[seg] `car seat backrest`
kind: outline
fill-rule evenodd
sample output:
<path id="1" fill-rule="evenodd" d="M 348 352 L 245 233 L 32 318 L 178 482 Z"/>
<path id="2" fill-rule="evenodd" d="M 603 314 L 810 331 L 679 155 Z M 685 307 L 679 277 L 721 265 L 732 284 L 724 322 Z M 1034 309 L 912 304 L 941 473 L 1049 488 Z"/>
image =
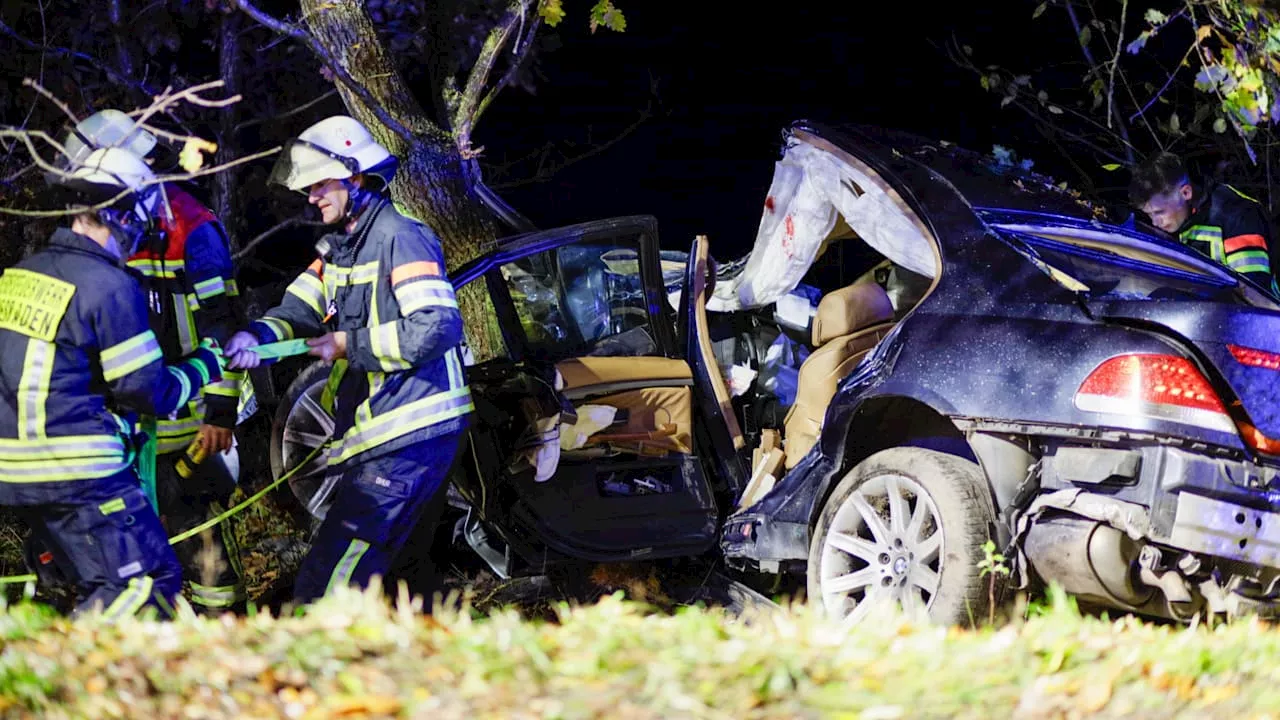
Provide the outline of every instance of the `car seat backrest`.
<path id="1" fill-rule="evenodd" d="M 894 309 L 885 291 L 875 282 L 863 281 L 829 293 L 820 301 L 813 327 L 813 341 L 816 348 L 799 368 L 796 399 L 785 420 L 785 460 L 787 469 L 794 467 L 818 440 L 827 409 L 839 383 L 888 332 L 894 326 Z"/>
<path id="2" fill-rule="evenodd" d="M 820 301 L 812 324 L 812 343 L 814 347 L 820 347 L 829 341 L 844 336 L 873 325 L 894 320 L 894 308 L 888 295 L 882 287 L 873 281 L 864 281 L 827 293 Z"/>

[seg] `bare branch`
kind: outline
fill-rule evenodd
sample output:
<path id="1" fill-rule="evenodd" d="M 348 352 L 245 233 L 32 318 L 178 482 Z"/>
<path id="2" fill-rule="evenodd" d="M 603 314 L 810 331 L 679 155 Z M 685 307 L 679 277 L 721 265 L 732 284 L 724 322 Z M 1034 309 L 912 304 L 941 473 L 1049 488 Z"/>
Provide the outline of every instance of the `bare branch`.
<path id="1" fill-rule="evenodd" d="M 245 156 L 229 162 L 188 173 L 183 173 L 160 175 L 149 181 L 143 183 L 140 187 L 145 187 L 179 181 L 184 181 L 212 174 L 271 155 L 281 150 L 280 145 L 271 149 Z M 99 210 L 109 207 L 138 190 L 126 188 L 109 199 L 95 205 L 71 210 L 34 211 L 14 209 L 0 206 L 0 213 L 28 217 L 57 217 Z M 49 165 L 36 151 L 31 139 L 34 137 L 45 141 L 61 149 L 60 145 L 45 133 L 41 131 L 25 131 L 0 128 L 0 137 L 14 137 L 26 144 L 37 165 L 54 174 L 64 177 L 69 176 L 68 172 Z"/>
<path id="2" fill-rule="evenodd" d="M 233 260 L 240 260 L 251 252 L 256 246 L 278 233 L 289 228 L 297 226 L 316 226 L 325 225 L 323 221 L 306 219 L 301 217 L 292 217 L 281 222 L 252 239 L 241 249 L 232 256 Z"/>
<path id="3" fill-rule="evenodd" d="M 200 97 L 199 93 L 205 90 L 219 88 L 224 85 L 224 81 L 220 79 L 192 86 L 174 93 L 170 87 L 159 95 L 154 97 L 152 105 L 146 108 L 132 111 L 128 115 L 136 117 L 135 123 L 142 125 L 153 115 L 167 109 L 181 101 L 205 107 L 224 107 L 232 104 L 242 99 L 238 94 L 222 100 L 208 100 Z"/>
<path id="4" fill-rule="evenodd" d="M 492 94 L 485 94 L 484 90 L 497 59 L 519 24 L 526 21 L 530 9 L 528 0 L 515 0 L 509 5 L 506 13 L 485 39 L 460 97 L 451 123 L 459 144 L 464 149 L 468 147 L 472 128 L 482 112 L 482 106 L 492 99 Z M 512 59 L 513 66 L 518 65 L 521 57 Z M 515 50 L 519 54 L 522 49 L 517 46 Z"/>
<path id="5" fill-rule="evenodd" d="M 30 87 L 54 104 L 57 107 L 70 119 L 72 124 L 74 125 L 79 123 L 79 119 L 64 102 L 56 97 L 38 82 L 29 78 L 24 78 L 23 83 L 23 87 Z"/>
<path id="6" fill-rule="evenodd" d="M 335 58 L 331 56 L 312 34 L 294 24 L 279 20 L 265 13 L 246 0 L 229 0 L 231 5 L 243 11 L 259 23 L 275 32 L 296 39 L 304 44 L 354 93 L 387 128 L 398 135 L 408 144 L 416 142 L 413 133 L 389 113 L 385 107 L 362 85 L 355 81 L 348 72 Z"/>
<path id="7" fill-rule="evenodd" d="M 1123 39 L 1124 27 L 1127 15 L 1128 0 L 1122 0 L 1119 29 L 1115 51 L 1110 68 L 1108 87 L 1107 107 L 1108 127 L 1110 127 L 1113 116 L 1118 118 L 1118 113 L 1114 112 L 1113 100 L 1115 83 L 1115 76 L 1123 46 Z"/>
<path id="8" fill-rule="evenodd" d="M 1066 2 L 1064 5 L 1074 31 L 1077 43 L 1080 47 L 1085 58 L 1091 68 L 1099 67 L 1088 47 L 1079 40 L 1082 27 L 1074 7 L 1071 2 Z M 1119 111 L 1112 107 L 1113 113 L 1116 117 L 1117 130 L 1124 143 L 1126 157 L 1124 162 L 1131 167 L 1136 162 L 1132 144 L 1130 140 L 1127 125 L 1119 116 Z M 1108 118 L 1108 129 L 1110 129 L 1111 114 Z"/>
<path id="9" fill-rule="evenodd" d="M 536 14 L 528 23 L 528 27 L 522 38 L 517 38 L 517 44 L 512 51 L 513 56 L 506 72 L 498 83 L 494 85 L 480 102 L 472 119 L 471 123 L 473 127 L 499 93 L 509 85 L 519 71 L 525 56 L 532 46 L 533 39 L 540 28 L 542 23 L 542 17 Z"/>
<path id="10" fill-rule="evenodd" d="M 72 49 L 44 44 L 36 43 L 20 35 L 0 18 L 0 35 L 8 36 L 29 49 L 44 52 L 69 59 L 81 61 L 104 73 L 113 83 L 138 90 L 149 95 L 155 92 L 143 82 L 135 81 L 129 76 L 115 69 L 100 59 Z"/>
<path id="11" fill-rule="evenodd" d="M 1144 116 L 1146 111 L 1163 95 L 1173 82 L 1177 75 L 1180 71 L 1183 64 L 1191 54 L 1196 49 L 1196 45 L 1191 45 L 1181 59 L 1175 66 L 1174 70 L 1169 73 L 1165 83 L 1140 109 L 1129 118 L 1130 121 L 1140 116 Z"/>
<path id="12" fill-rule="evenodd" d="M 330 90 L 319 96 L 287 111 L 271 117 L 257 118 L 240 123 L 235 126 L 233 131 L 238 132 L 246 128 L 271 121 L 280 120 L 304 112 L 314 106 L 334 95 L 339 94 L 336 88 Z"/>

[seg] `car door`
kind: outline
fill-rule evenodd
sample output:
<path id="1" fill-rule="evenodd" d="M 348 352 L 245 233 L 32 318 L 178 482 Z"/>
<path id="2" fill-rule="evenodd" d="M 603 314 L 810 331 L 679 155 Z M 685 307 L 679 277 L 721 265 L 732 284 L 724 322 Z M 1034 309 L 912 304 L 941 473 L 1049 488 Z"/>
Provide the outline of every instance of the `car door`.
<path id="1" fill-rule="evenodd" d="M 484 277 L 507 348 L 507 355 L 467 368 L 477 408 L 469 466 L 454 482 L 488 525 L 530 562 L 544 562 L 549 555 L 596 561 L 695 554 L 711 546 L 716 535 L 718 509 L 704 467 L 704 451 L 694 419 L 698 401 L 693 374 L 676 339 L 674 314 L 663 283 L 655 219 L 642 216 L 606 220 L 522 236 L 502 243 L 498 251 L 460 270 L 454 282 L 459 285 Z"/>

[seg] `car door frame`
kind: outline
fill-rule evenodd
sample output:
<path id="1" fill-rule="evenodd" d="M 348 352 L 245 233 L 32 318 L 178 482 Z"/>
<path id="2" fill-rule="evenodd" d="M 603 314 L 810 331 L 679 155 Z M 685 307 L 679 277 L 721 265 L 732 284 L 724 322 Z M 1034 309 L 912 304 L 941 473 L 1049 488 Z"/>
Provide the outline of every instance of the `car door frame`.
<path id="1" fill-rule="evenodd" d="M 500 270 L 503 265 L 540 253 L 582 243 L 611 240 L 620 236 L 638 234 L 641 277 L 651 334 L 656 347 L 655 356 L 691 363 L 677 337 L 677 313 L 668 300 L 661 270 L 657 223 L 653 216 L 637 215 L 611 218 L 519 235 L 498 242 L 498 249 L 466 264 L 453 273 L 454 286 L 459 290 L 480 278 L 484 278 L 497 314 L 507 353 L 500 361 L 515 364 L 533 356 L 518 315 L 508 284 Z M 489 500 L 476 510 L 510 547 L 525 556 L 540 552 L 543 562 L 574 558 L 602 561 L 633 559 L 637 557 L 670 557 L 699 552 L 714 546 L 718 536 L 718 523 L 711 516 L 720 514 L 714 492 L 708 492 L 706 500 L 711 505 L 704 538 L 697 542 L 676 543 L 663 547 L 657 543 L 639 545 L 622 554 L 606 553 L 566 545 L 546 530 L 539 530 L 536 523 L 516 519 L 514 510 Z M 685 477 L 687 483 L 704 483 L 710 491 L 712 481 L 706 471 L 711 467 L 701 453 L 714 451 L 700 446 L 698 429 L 695 422 L 694 451 L 698 463 L 680 463 L 686 468 L 696 465 L 697 477 Z M 567 352 L 564 357 L 540 355 L 538 361 L 551 362 L 583 356 L 584 352 Z M 484 498 L 493 498 L 491 480 L 478 476 L 475 481 L 485 487 Z M 516 537 L 520 528 L 533 533 L 537 538 Z M 475 472 L 483 475 L 478 465 Z M 695 396 L 694 407 L 700 402 Z"/>

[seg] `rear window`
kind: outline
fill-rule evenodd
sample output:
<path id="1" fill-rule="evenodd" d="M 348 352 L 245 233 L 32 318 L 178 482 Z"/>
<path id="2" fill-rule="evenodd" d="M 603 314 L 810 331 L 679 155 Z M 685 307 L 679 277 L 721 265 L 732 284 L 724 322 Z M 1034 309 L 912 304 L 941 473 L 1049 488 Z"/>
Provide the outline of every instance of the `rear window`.
<path id="1" fill-rule="evenodd" d="M 1122 247 L 1105 249 L 1094 241 L 1090 243 L 1094 247 L 1083 247 L 1020 233 L 1018 237 L 1032 247 L 1042 261 L 1084 285 L 1086 293 L 1093 297 L 1111 297 L 1120 299 L 1181 300 L 1204 300 L 1233 303 L 1241 301 L 1234 287 L 1211 275 L 1191 270 L 1191 264 L 1183 265 L 1186 269 L 1172 267 L 1173 263 L 1163 259 L 1161 264 L 1133 259 L 1131 249 Z M 1123 250 L 1128 257 L 1120 255 Z"/>

